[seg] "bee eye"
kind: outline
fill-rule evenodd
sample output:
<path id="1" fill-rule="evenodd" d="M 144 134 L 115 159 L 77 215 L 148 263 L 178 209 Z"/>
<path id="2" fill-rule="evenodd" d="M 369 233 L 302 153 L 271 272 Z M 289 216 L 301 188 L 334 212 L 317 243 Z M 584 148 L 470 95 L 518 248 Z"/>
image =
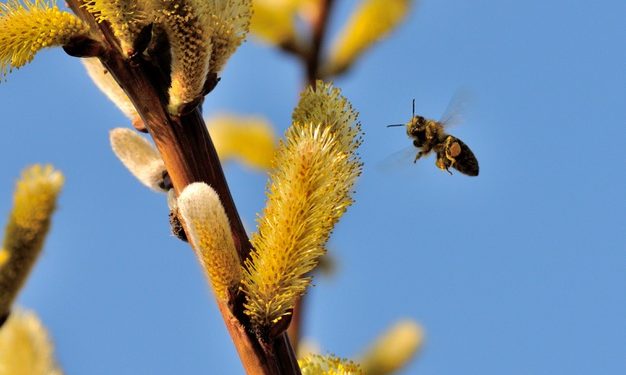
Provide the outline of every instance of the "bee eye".
<path id="1" fill-rule="evenodd" d="M 415 139 L 421 141 L 419 142 L 423 143 L 426 137 L 426 133 L 424 129 L 422 129 L 416 128 L 418 129 L 414 129 L 411 134 Z"/>

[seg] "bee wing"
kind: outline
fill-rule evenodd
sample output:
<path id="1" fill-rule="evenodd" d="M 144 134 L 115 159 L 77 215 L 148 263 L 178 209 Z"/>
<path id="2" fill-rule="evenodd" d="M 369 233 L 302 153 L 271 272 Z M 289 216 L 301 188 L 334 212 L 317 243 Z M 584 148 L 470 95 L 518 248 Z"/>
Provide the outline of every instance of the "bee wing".
<path id="1" fill-rule="evenodd" d="M 441 123 L 446 127 L 457 125 L 463 122 L 465 112 L 467 108 L 470 101 L 470 95 L 468 91 L 464 90 L 457 90 L 451 99 L 439 122 Z"/>
<path id="2" fill-rule="evenodd" d="M 413 146 L 409 146 L 397 151 L 392 153 L 376 164 L 376 169 L 381 172 L 389 172 L 403 168 L 405 168 L 412 165 L 416 155 L 420 151 Z"/>

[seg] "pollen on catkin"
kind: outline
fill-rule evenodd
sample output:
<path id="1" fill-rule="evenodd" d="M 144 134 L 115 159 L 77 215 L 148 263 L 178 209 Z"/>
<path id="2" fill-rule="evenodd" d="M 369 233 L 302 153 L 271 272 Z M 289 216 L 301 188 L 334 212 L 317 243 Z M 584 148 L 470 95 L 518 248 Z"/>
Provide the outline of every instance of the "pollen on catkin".
<path id="1" fill-rule="evenodd" d="M 323 355 L 314 354 L 298 360 L 298 363 L 301 369 L 302 375 L 361 375 L 365 374 L 361 369 L 359 365 L 349 360 L 340 358 L 333 355 L 321 356 Z"/>
<path id="2" fill-rule="evenodd" d="M 344 148 L 354 150 L 359 147 L 362 141 L 361 136 L 361 127 L 357 120 L 358 115 L 348 100 L 342 96 L 341 91 L 330 84 L 318 80 L 315 87 L 309 86 L 301 95 L 300 100 L 292 115 L 292 120 L 296 123 L 307 124 L 305 123 L 323 124 L 331 129 L 332 132 L 336 134 L 338 140 Z"/>
<path id="3" fill-rule="evenodd" d="M 365 0 L 360 3 L 333 44 L 330 55 L 330 65 L 322 69 L 328 74 L 336 74 L 346 69 L 364 52 L 378 41 L 385 37 L 401 23 L 408 13 L 413 0 Z"/>
<path id="4" fill-rule="evenodd" d="M 228 219 L 217 193 L 208 185 L 204 183 L 192 183 L 185 188 L 178 198 L 178 211 L 184 222 L 197 256 L 208 278 L 217 297 L 226 303 L 230 293 L 234 293 L 238 288 L 242 275 L 240 261 L 233 240 Z"/>
<path id="5" fill-rule="evenodd" d="M 96 21 L 100 22 L 107 21 L 110 25 L 113 32 L 120 42 L 123 54 L 127 58 L 133 51 L 133 45 L 143 26 L 147 24 L 148 20 L 146 12 L 143 5 L 146 1 L 136 0 L 86 0 L 83 5 L 88 11 L 94 15 Z"/>
<path id="6" fill-rule="evenodd" d="M 178 115 L 183 105 L 194 102 L 204 94 L 204 87 L 208 74 L 218 74 L 223 68 L 227 60 L 243 41 L 248 31 L 252 9 L 251 0 L 150 0 L 152 10 L 160 27 L 166 32 L 171 46 L 171 86 L 169 92 L 170 99 L 168 109 L 171 114 Z"/>
<path id="7" fill-rule="evenodd" d="M 294 122 L 281 143 L 273 164 L 268 191 L 268 200 L 262 216 L 258 219 L 258 230 L 251 240 L 254 249 L 245 263 L 246 268 L 242 287 L 246 294 L 245 311 L 259 330 L 266 329 L 291 313 L 297 298 L 303 295 L 311 280 L 307 275 L 317 264 L 319 259 L 325 252 L 325 245 L 334 226 L 352 202 L 351 194 L 357 177 L 361 171 L 361 163 L 355 151 L 360 143 L 360 127 L 356 122 L 356 114 L 337 89 L 319 82 L 316 90 L 309 89 L 304 93 L 294 114 L 294 119 L 309 119 L 307 122 Z"/>
<path id="8" fill-rule="evenodd" d="M 14 68 L 19 68 L 30 62 L 38 51 L 46 47 L 64 45 L 73 37 L 88 34 L 88 26 L 77 17 L 70 13 L 60 11 L 53 0 L 9 0 L 4 3 L 0 3 L 0 77 L 4 76 Z"/>
<path id="9" fill-rule="evenodd" d="M 13 207 L 6 226 L 4 240 L 2 246 L 6 259 L 0 269 L 0 316 L 9 311 L 11 304 L 18 292 L 35 262 L 43 246 L 50 224 L 52 215 L 56 207 L 56 202 L 64 181 L 63 175 L 51 166 L 34 165 L 24 170 L 16 186 Z"/>
<path id="10" fill-rule="evenodd" d="M 211 38 L 212 50 L 209 68 L 211 73 L 217 73 L 221 72 L 227 61 L 245 39 L 249 29 L 252 15 L 252 0 L 206 0 L 211 10 Z"/>
<path id="11" fill-rule="evenodd" d="M 161 192 L 166 192 L 162 185 L 164 174 L 166 170 L 164 163 L 155 147 L 143 137 L 138 134 L 133 130 L 125 128 L 115 128 L 110 133 L 110 141 L 113 152 L 129 171 L 143 184 L 154 191 Z"/>
<path id="12" fill-rule="evenodd" d="M 61 375 L 62 371 L 58 367 L 54 357 L 54 349 L 46 329 L 35 313 L 17 309 L 13 311 L 0 330 L 0 375 Z"/>
<path id="13" fill-rule="evenodd" d="M 168 111 L 174 115 L 178 115 L 183 105 L 194 101 L 201 97 L 209 70 L 213 47 L 211 39 L 211 25 L 212 21 L 210 4 L 205 0 L 151 0 L 151 6 L 157 21 L 167 34 L 171 50 L 171 85 L 169 91 L 169 100 Z"/>
<path id="14" fill-rule="evenodd" d="M 124 91 L 115 80 L 108 71 L 102 64 L 98 58 L 83 58 L 81 60 L 86 69 L 88 74 L 95 84 L 129 119 L 133 120 L 138 118 L 138 114 L 134 106 Z"/>

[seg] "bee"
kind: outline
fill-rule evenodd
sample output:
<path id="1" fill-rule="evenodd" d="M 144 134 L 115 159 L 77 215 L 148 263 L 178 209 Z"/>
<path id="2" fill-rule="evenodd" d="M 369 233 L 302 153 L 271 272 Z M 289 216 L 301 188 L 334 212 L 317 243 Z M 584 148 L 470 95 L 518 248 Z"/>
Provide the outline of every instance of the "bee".
<path id="1" fill-rule="evenodd" d="M 451 174 L 450 168 L 453 168 L 466 175 L 471 176 L 477 176 L 479 173 L 479 167 L 478 162 L 471 149 L 462 141 L 458 138 L 446 133 L 444 128 L 447 121 L 437 121 L 420 116 L 415 114 L 415 100 L 413 100 L 413 110 L 411 120 L 405 124 L 395 124 L 389 125 L 386 127 L 406 126 L 406 131 L 408 136 L 413 139 L 413 145 L 419 149 L 414 159 L 414 164 L 422 157 L 434 151 L 436 155 L 436 165 L 439 169 L 444 170 Z"/>

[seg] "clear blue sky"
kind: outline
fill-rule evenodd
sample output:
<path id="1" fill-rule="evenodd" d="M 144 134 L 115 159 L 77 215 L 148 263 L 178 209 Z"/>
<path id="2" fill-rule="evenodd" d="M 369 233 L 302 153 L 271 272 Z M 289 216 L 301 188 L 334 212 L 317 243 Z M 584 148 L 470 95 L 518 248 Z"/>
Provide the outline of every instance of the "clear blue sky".
<path id="1" fill-rule="evenodd" d="M 360 112 L 366 139 L 361 151 L 366 167 L 357 187 L 356 202 L 336 230 L 329 247 L 339 262 L 339 272 L 333 279 L 318 279 L 311 293 L 306 336 L 317 340 L 325 350 L 347 357 L 358 354 L 366 343 L 399 318 L 412 317 L 426 328 L 427 342 L 422 354 L 404 374 L 572 374 L 622 374 L 626 372 L 625 226 L 626 222 L 626 51 L 624 47 L 626 3 L 622 1 L 498 1 L 424 0 L 394 36 L 367 55 L 349 75 L 336 82 Z M 24 165 L 48 161 L 64 171 L 67 181 L 44 253 L 19 299 L 19 304 L 37 311 L 55 338 L 59 360 L 68 374 L 240 374 L 242 370 L 192 251 L 169 235 L 165 199 L 139 185 L 113 156 L 108 144 L 108 129 L 129 123 L 88 80 L 78 61 L 52 49 L 37 56 L 34 63 L 10 75 L 0 86 L 3 120 L 0 141 L 0 224 L 4 226 L 15 179 Z M 265 115 L 282 134 L 288 124 L 301 82 L 301 71 L 294 61 L 258 43 L 250 42 L 230 62 L 218 87 L 205 104 L 207 114 L 227 112 Z M 480 177 L 449 176 L 435 168 L 433 157 L 391 172 L 381 172 L 375 165 L 410 142 L 400 129 L 385 129 L 384 124 L 408 121 L 412 97 L 422 115 L 438 117 L 459 88 L 468 88 L 473 98 L 464 123 L 450 130 L 472 147 L 480 162 Z M 226 173 L 240 211 L 250 227 L 264 203 L 265 175 L 230 164 Z M 340 2 L 340 14 L 332 23 L 336 29 L 354 1 Z"/>

